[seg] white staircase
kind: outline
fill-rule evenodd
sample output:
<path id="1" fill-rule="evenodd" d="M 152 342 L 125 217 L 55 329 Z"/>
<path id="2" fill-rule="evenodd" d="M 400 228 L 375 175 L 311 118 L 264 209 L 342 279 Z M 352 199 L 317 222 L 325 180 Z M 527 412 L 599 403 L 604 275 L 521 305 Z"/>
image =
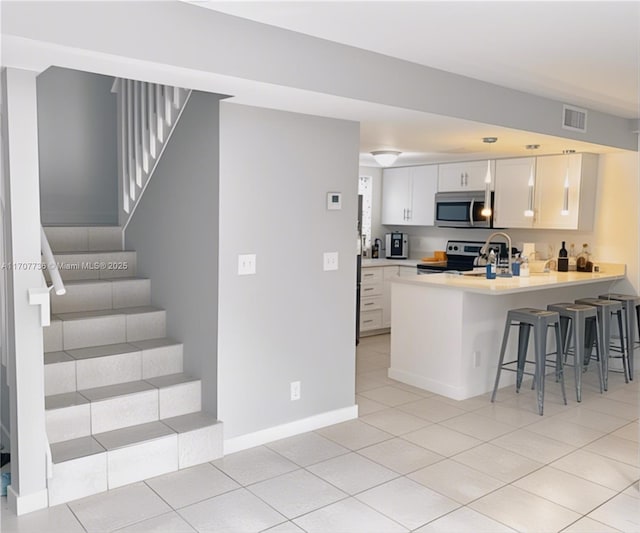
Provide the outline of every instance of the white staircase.
<path id="1" fill-rule="evenodd" d="M 136 252 L 121 250 L 122 229 L 118 227 L 81 228 L 50 227 L 45 229 L 67 291 L 63 296 L 51 295 L 51 326 L 44 328 L 45 400 L 47 434 L 51 445 L 53 464 L 53 475 L 48 484 L 50 506 L 215 459 L 222 455 L 222 424 L 211 415 L 201 411 L 201 381 L 183 372 L 183 345 L 166 337 L 166 310 L 151 306 L 150 280 L 136 277 Z"/>

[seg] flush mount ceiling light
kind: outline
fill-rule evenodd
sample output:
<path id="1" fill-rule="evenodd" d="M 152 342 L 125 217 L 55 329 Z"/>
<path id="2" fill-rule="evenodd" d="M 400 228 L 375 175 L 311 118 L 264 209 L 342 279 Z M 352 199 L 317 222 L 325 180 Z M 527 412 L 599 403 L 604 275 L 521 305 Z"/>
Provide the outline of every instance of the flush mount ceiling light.
<path id="1" fill-rule="evenodd" d="M 401 153 L 400 151 L 386 150 L 380 150 L 378 151 L 372 151 L 371 154 L 379 165 L 383 167 L 388 167 L 395 163 L 398 157 Z"/>
<path id="2" fill-rule="evenodd" d="M 534 184 L 535 186 L 534 167 L 535 163 L 531 163 L 530 172 L 528 183 L 528 199 L 527 208 L 524 212 L 524 216 L 528 218 L 534 217 Z M 540 145 L 538 144 L 532 144 L 524 146 L 529 150 L 535 150 L 539 149 Z"/>
<path id="3" fill-rule="evenodd" d="M 485 195 L 484 206 L 481 212 L 481 216 L 485 217 L 489 217 L 492 215 L 491 202 L 491 184 L 492 180 L 491 173 L 491 161 L 487 159 L 487 170 L 485 178 Z M 488 144 L 492 144 L 497 141 L 497 137 L 483 137 L 483 142 Z"/>
<path id="4" fill-rule="evenodd" d="M 562 216 L 569 216 L 569 171 L 570 155 L 576 152 L 573 150 L 564 150 L 563 153 L 566 157 L 566 166 L 564 183 L 563 192 L 563 206 L 561 212 Z"/>

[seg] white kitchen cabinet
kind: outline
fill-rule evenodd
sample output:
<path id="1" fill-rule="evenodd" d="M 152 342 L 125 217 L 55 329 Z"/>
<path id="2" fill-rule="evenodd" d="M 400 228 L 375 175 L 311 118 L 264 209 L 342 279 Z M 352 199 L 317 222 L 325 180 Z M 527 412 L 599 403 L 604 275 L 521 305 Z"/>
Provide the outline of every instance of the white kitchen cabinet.
<path id="1" fill-rule="evenodd" d="M 415 266 L 399 266 L 399 276 L 402 277 L 409 277 L 417 275 L 417 267 Z"/>
<path id="2" fill-rule="evenodd" d="M 496 161 L 494 209 L 494 226 L 500 228 L 533 228 L 534 217 L 526 217 L 524 214 L 528 207 L 529 195 L 529 180 L 533 176 L 535 181 L 535 168 L 536 158 L 532 157 L 525 158 L 505 159 Z"/>
<path id="3" fill-rule="evenodd" d="M 412 167 L 392 168 L 383 170 L 382 192 L 382 224 L 397 226 L 401 225 L 434 226 L 434 199 L 437 186 L 437 178 L 438 172 L 436 164 Z"/>
<path id="4" fill-rule="evenodd" d="M 563 229 L 589 231 L 593 229 L 598 161 L 598 156 L 594 154 L 570 154 L 538 157 L 536 163 L 535 204 L 535 214 L 534 227 L 549 229 Z M 568 214 L 562 215 L 564 193 L 565 177 L 567 173 L 567 166 L 569 187 L 568 192 Z"/>
<path id="5" fill-rule="evenodd" d="M 399 277 L 399 271 L 401 267 L 397 266 L 384 267 L 383 279 L 384 278 L 383 288 L 382 327 L 389 328 L 391 325 L 391 289 L 392 279 Z"/>
<path id="6" fill-rule="evenodd" d="M 487 170 L 487 160 L 482 161 L 478 161 L 442 164 L 438 165 L 438 192 L 473 191 L 485 190 L 485 182 Z M 491 161 L 491 168 L 492 178 L 495 176 L 495 161 Z M 495 180 L 492 179 L 491 190 L 493 190 Z"/>
<path id="7" fill-rule="evenodd" d="M 362 268 L 361 283 L 360 306 L 360 331 L 364 332 L 383 328 L 384 288 L 383 267 Z"/>
<path id="8" fill-rule="evenodd" d="M 502 228 L 525 228 L 579 230 L 588 231 L 593 229 L 597 172 L 597 154 L 572 154 L 568 155 L 541 156 L 536 158 L 522 158 L 499 160 L 496 164 L 494 216 L 494 226 Z M 528 206 L 529 190 L 528 185 L 532 169 L 534 169 L 534 186 L 533 217 L 525 217 L 524 213 Z M 568 214 L 563 216 L 564 186 L 568 162 L 569 172 Z"/>

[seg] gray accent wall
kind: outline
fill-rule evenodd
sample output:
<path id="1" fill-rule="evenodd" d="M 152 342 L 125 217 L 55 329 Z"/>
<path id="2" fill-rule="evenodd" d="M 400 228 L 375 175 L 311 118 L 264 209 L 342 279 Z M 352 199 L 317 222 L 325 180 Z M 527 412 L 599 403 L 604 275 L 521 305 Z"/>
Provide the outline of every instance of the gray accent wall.
<path id="1" fill-rule="evenodd" d="M 89 225 L 118 223 L 117 175 L 117 118 L 116 95 L 111 93 L 113 77 L 53 67 L 40 74 L 37 81 L 41 208 L 41 217 L 44 225 Z"/>
<path id="2" fill-rule="evenodd" d="M 225 439 L 242 436 L 354 405 L 355 371 L 355 338 L 356 228 L 359 127 L 357 123 L 222 102 L 221 107 L 220 140 L 220 241 L 218 362 L 219 380 L 219 416 L 225 425 Z M 256 254 L 257 274 L 240 276 L 237 272 L 239 254 Z M 323 252 L 339 252 L 338 271 L 323 271 Z M 327 192 L 342 192 L 342 210 L 329 212 L 326 207 Z M 290 401 L 290 383 L 294 381 L 301 381 L 301 400 Z"/>
<path id="3" fill-rule="evenodd" d="M 187 104 L 150 182 L 126 231 L 126 247 L 137 251 L 138 274 L 151 279 L 152 303 L 167 309 L 167 332 L 170 337 L 184 343 L 184 371 L 203 380 L 203 408 L 210 413 L 216 413 L 218 298 L 218 222 L 219 202 L 218 193 L 219 151 L 219 95 L 193 91 Z"/>

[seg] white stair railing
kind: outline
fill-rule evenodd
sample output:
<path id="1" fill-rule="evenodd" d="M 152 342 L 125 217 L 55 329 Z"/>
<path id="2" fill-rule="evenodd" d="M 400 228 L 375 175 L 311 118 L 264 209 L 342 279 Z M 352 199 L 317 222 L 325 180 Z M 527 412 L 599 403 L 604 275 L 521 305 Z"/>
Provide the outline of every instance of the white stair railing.
<path id="1" fill-rule="evenodd" d="M 116 78 L 111 90 L 118 95 L 118 127 L 120 159 L 119 164 L 119 175 L 122 186 L 121 190 L 123 215 L 122 226 L 125 230 L 145 190 L 191 94 L 191 90 L 158 84 L 120 78 Z"/>

